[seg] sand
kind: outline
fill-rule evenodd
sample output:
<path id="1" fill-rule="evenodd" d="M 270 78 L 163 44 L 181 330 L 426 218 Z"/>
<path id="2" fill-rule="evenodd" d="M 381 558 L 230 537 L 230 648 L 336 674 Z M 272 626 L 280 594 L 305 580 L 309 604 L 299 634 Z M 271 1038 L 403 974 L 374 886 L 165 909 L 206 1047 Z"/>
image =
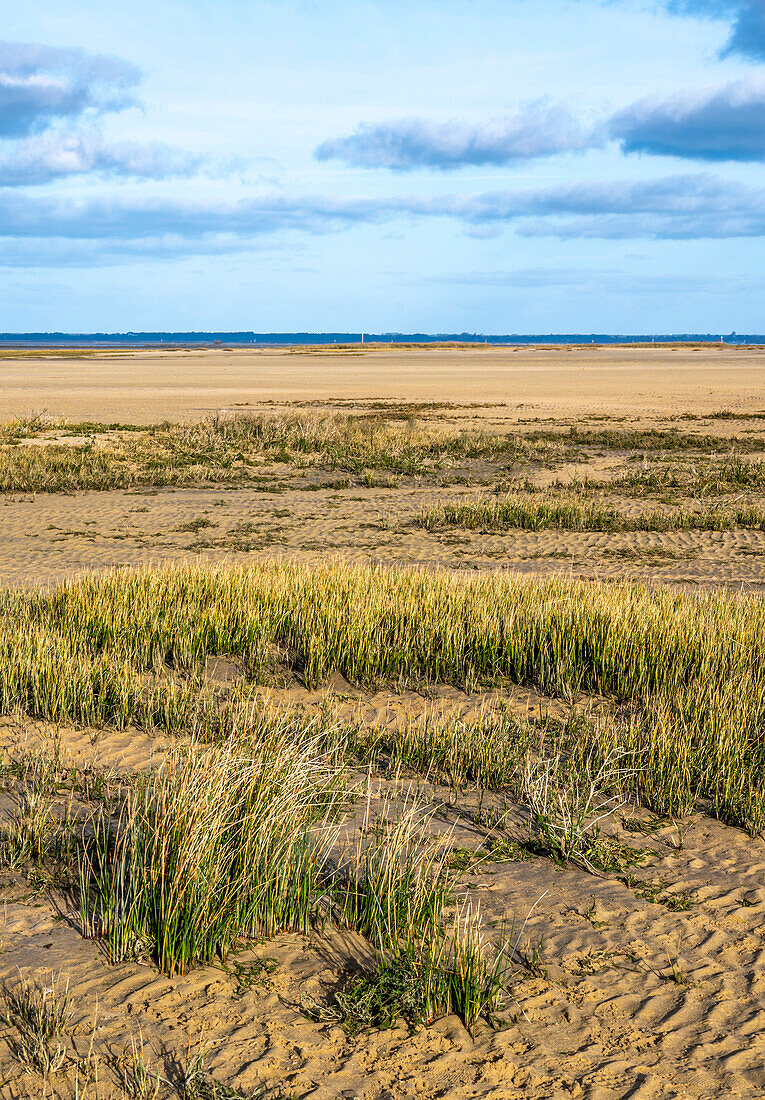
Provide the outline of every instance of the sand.
<path id="1" fill-rule="evenodd" d="M 78 420 L 147 424 L 164 420 L 196 419 L 222 409 L 256 407 L 265 402 L 290 402 L 376 400 L 418 402 L 507 403 L 509 417 L 607 414 L 664 416 L 682 411 L 708 412 L 723 408 L 743 409 L 762 406 L 765 348 L 631 348 L 609 347 L 504 348 L 399 350 L 370 348 L 351 352 L 301 349 L 271 350 L 149 351 L 101 353 L 83 358 L 0 358 L 0 420 L 41 411 Z"/>
<path id="2" fill-rule="evenodd" d="M 477 488 L 369 489 L 356 485 L 338 490 L 285 489 L 276 495 L 252 489 L 164 489 L 150 492 L 80 492 L 71 496 L 51 495 L 0 497 L 0 584 L 16 587 L 32 584 L 50 585 L 89 569 L 184 560 L 248 561 L 262 556 L 317 561 L 333 556 L 347 561 L 469 569 L 507 569 L 526 574 L 547 575 L 558 573 L 601 579 L 629 578 L 687 587 L 720 586 L 761 591 L 765 583 L 765 532 L 756 530 L 600 533 L 549 530 L 493 533 L 462 531 L 427 532 L 413 523 L 422 508 L 442 500 L 468 500 L 483 493 Z M 180 529 L 199 518 L 212 525 L 195 532 Z M 242 538 L 237 533 L 243 524 L 253 531 Z"/>
<path id="3" fill-rule="evenodd" d="M 661 821 L 625 806 L 607 826 L 652 854 L 636 873 L 655 900 L 615 875 L 597 876 L 538 857 L 519 863 L 481 863 L 462 878 L 458 892 L 479 906 L 487 928 L 514 916 L 529 947 L 541 944 L 541 971 L 516 973 L 500 1031 L 481 1024 L 472 1037 L 452 1016 L 410 1033 L 403 1024 L 350 1039 L 336 1024 L 311 1022 L 299 1008 L 305 999 L 323 1002 L 368 955 L 368 947 L 351 935 L 285 936 L 247 948 L 235 962 L 272 957 L 278 966 L 262 985 L 242 990 L 233 965 L 200 967 L 172 981 L 141 962 L 110 966 L 96 944 L 80 938 L 72 898 L 27 882 L 22 872 L 0 874 L 4 911 L 0 979 L 13 984 L 20 974 L 69 981 L 74 1007 L 74 1046 L 84 1056 L 91 1041 L 102 1059 L 101 1084 L 79 1099 L 124 1098 L 108 1068 L 107 1056 L 142 1034 L 150 1063 L 171 1083 L 174 1065 L 204 1041 L 211 1071 L 243 1095 L 265 1082 L 281 1096 L 355 1100 L 556 1100 L 567 1096 L 598 1100 L 720 1100 L 765 1097 L 765 961 L 763 957 L 765 843 L 699 813 L 681 822 Z M 293 408 L 367 410 L 374 401 L 439 402 L 457 407 L 416 411 L 422 422 L 502 431 L 551 418 L 556 425 L 671 428 L 764 441 L 746 457 L 765 454 L 765 421 L 708 419 L 721 408 L 751 413 L 765 408 L 765 349 L 500 349 L 453 350 L 123 352 L 82 359 L 0 359 L 0 420 L 41 410 L 73 420 L 136 423 L 191 419 L 222 410 Z M 425 531 L 413 523 L 420 509 L 444 500 L 472 500 L 508 472 L 479 463 L 373 488 L 342 472 L 263 467 L 261 485 L 0 496 L 0 585 L 52 585 L 83 570 L 185 559 L 322 558 L 642 580 L 689 589 L 721 585 L 758 591 L 765 582 L 765 531 L 627 533 Z M 137 773 L 158 766 L 170 740 L 143 732 L 58 729 L 17 717 L 0 722 L 4 762 L 47 746 L 70 764 Z M 310 693 L 296 681 L 263 694 L 278 704 L 312 709 L 325 703 L 369 722 L 416 720 L 429 710 L 470 716 L 500 699 L 443 688 L 424 695 L 360 692 L 342 681 Z M 480 844 L 477 791 L 455 792 L 420 778 L 416 793 L 436 810 L 432 830 L 469 849 Z M 604 477 L 634 465 L 634 456 L 593 448 L 582 465 L 524 471 L 540 485 L 562 476 Z M 0 1043 L 0 1098 L 42 1096 L 41 1085 L 12 1058 L 8 1029 Z M 545 709 L 565 717 L 567 704 L 515 690 L 500 697 L 521 716 Z M 413 780 L 374 777 L 375 804 L 403 798 Z M 0 817 L 7 821 L 19 793 L 6 775 Z M 509 813 L 510 828 L 524 836 L 525 810 L 492 802 Z M 56 1079 L 46 1095 L 70 1099 L 72 1082 Z M 642 820 L 646 833 L 624 833 L 626 817 Z M 628 511 L 640 503 L 612 498 Z M 160 1095 L 179 1095 L 168 1083 Z"/>
<path id="4" fill-rule="evenodd" d="M 479 864 L 463 877 L 458 892 L 480 908 L 487 928 L 515 916 L 527 949 L 541 945 L 541 972 L 516 971 L 501 1030 L 480 1025 L 472 1036 L 452 1016 L 410 1033 L 404 1024 L 349 1039 L 337 1025 L 311 1022 L 300 1009 L 305 1001 L 322 1003 L 369 954 L 363 942 L 353 935 L 282 936 L 239 953 L 224 966 L 199 966 L 171 980 L 140 964 L 109 965 L 96 945 L 79 937 L 70 899 L 5 882 L 5 916 L 0 977 L 13 985 L 20 972 L 49 983 L 56 974 L 68 980 L 73 999 L 72 1046 L 84 1057 L 92 1040 L 103 1057 L 101 1083 L 111 1081 L 106 1058 L 142 1034 L 148 1060 L 167 1074 L 203 1041 L 212 1072 L 243 1095 L 263 1083 L 312 1100 L 408 1100 L 587 1098 L 756 1098 L 765 1091 L 765 997 L 761 931 L 765 902 L 765 847 L 738 831 L 697 814 L 681 823 L 657 822 L 638 812 L 647 833 L 631 835 L 632 843 L 651 850 L 650 862 L 636 875 L 643 884 L 660 886 L 658 902 L 646 899 L 616 876 L 595 877 L 575 867 L 560 869 L 542 857 L 522 863 Z M 96 758 L 100 766 L 139 772 L 160 758 L 168 742 L 141 734 L 99 734 L 83 731 L 4 723 L 5 747 L 57 745 L 63 759 L 80 766 Z M 447 842 L 475 848 L 479 838 L 469 819 L 477 798 L 467 792 L 455 807 L 446 789 L 420 779 L 417 794 L 442 807 L 435 822 Z M 0 1050 L 4 1097 L 37 1097 L 36 1085 Z M 380 694 L 362 703 L 366 717 L 401 716 L 403 706 L 422 711 L 422 700 Z M 259 958 L 273 960 L 276 968 L 260 986 L 242 989 L 235 968 Z M 485 700 L 445 690 L 436 706 L 472 714 Z M 404 798 L 410 783 L 376 780 L 373 800 Z M 297 691 L 291 701 L 309 705 L 328 697 Z M 685 912 L 670 908 L 672 897 L 691 899 Z M 539 699 L 517 698 L 516 710 L 539 705 Z M 510 821 L 522 836 L 523 814 L 515 810 Z M 48 1095 L 71 1096 L 60 1080 Z M 350 706 L 346 695 L 334 699 L 341 708 Z"/>

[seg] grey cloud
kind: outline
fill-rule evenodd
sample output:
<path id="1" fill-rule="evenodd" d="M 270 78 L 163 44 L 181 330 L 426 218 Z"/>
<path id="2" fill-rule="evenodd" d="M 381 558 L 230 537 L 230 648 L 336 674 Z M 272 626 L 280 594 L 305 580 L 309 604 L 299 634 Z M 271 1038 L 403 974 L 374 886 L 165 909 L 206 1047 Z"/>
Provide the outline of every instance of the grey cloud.
<path id="1" fill-rule="evenodd" d="M 616 269 L 554 268 L 527 268 L 508 271 L 470 272 L 438 277 L 432 281 L 458 285 L 534 290 L 549 287 L 558 287 L 590 295 L 594 289 L 601 290 L 605 287 L 615 293 L 646 294 L 665 293 L 669 291 L 693 294 L 720 290 L 720 281 L 718 277 L 677 275 L 647 275 Z M 744 277 L 733 277 L 726 280 L 727 289 L 746 289 L 748 282 Z"/>
<path id="2" fill-rule="evenodd" d="M 314 152 L 319 160 L 338 159 L 355 166 L 407 171 L 422 167 L 446 170 L 465 166 L 506 165 L 566 152 L 584 150 L 602 142 L 602 137 L 562 106 L 540 101 L 528 105 L 519 112 L 478 125 L 462 121 L 452 121 L 440 124 L 417 118 L 397 120 L 375 126 L 361 125 L 351 135 L 325 141 Z"/>
<path id="3" fill-rule="evenodd" d="M 613 116 L 609 123 L 609 133 L 621 141 L 624 152 L 641 152 L 709 161 L 765 161 L 765 80 L 751 78 L 714 89 L 680 92 L 665 100 L 647 99 L 634 104 Z"/>
<path id="4" fill-rule="evenodd" d="M 190 239 L 174 235 L 132 240 L 78 240 L 58 238 L 31 238 L 3 239 L 0 251 L 0 269 L 67 268 L 89 268 L 131 265 L 141 261 L 172 261 L 203 257 L 246 255 L 267 249 L 270 257 L 282 247 L 276 242 L 250 238 L 238 239 L 230 235 L 220 234 L 201 239 Z M 295 251 L 293 244 L 289 250 L 289 255 L 294 257 Z"/>
<path id="5" fill-rule="evenodd" d="M 765 191 L 723 181 L 708 175 L 670 177 L 650 182 L 601 184 L 581 184 L 536 192 L 516 193 L 499 192 L 480 196 L 463 214 L 470 222 L 517 221 L 516 231 L 523 236 L 553 236 L 558 238 L 643 239 L 681 239 L 758 237 L 765 235 Z"/>
<path id="6" fill-rule="evenodd" d="M 135 102 L 135 88 L 141 75 L 136 67 L 119 58 L 92 54 L 80 50 L 2 41 L 0 45 L 0 136 L 9 137 L 25 136 L 43 130 L 56 121 L 81 117 L 87 110 L 100 111 L 119 109 Z"/>
<path id="7" fill-rule="evenodd" d="M 307 232 L 327 232 L 344 225 L 382 220 L 400 208 L 370 200 L 336 200 L 320 197 L 302 196 L 295 198 L 279 195 L 242 200 L 232 204 L 186 205 L 167 200 L 141 200 L 130 203 L 104 200 L 32 199 L 26 194 L 7 191 L 0 194 L 0 236 L 15 238 L 62 238 L 72 240 L 137 240 L 174 237 L 190 240 L 204 240 L 218 234 L 229 234 L 236 238 L 251 238 L 291 229 Z"/>
<path id="8" fill-rule="evenodd" d="M 539 105 L 505 123 L 495 122 L 480 127 L 458 122 L 438 125 L 418 120 L 398 122 L 375 128 L 362 126 L 347 137 L 326 142 L 315 151 L 320 160 L 335 157 L 360 167 L 406 170 L 417 168 L 453 169 L 478 164 L 513 164 L 521 160 L 600 147 L 608 140 L 618 140 L 625 154 L 638 152 L 704 161 L 765 161 L 765 78 L 753 77 L 716 88 L 683 90 L 668 98 L 647 98 L 631 105 L 598 124 L 579 123 L 566 108 Z"/>
<path id="9" fill-rule="evenodd" d="M 665 177 L 654 181 L 599 183 L 581 183 L 536 190 L 508 190 L 487 192 L 464 199 L 440 199 L 423 201 L 450 208 L 449 212 L 475 222 L 507 221 L 525 217 L 583 215 L 600 217 L 605 215 L 630 216 L 646 214 L 664 216 L 718 214 L 721 210 L 745 208 L 765 202 L 765 192 L 726 182 L 707 174 Z"/>

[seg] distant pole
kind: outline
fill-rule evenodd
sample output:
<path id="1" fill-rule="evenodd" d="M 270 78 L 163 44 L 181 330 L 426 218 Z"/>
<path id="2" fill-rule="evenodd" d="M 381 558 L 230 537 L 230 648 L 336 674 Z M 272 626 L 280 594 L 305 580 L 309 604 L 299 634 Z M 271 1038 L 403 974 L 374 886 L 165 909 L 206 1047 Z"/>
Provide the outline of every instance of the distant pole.
<path id="1" fill-rule="evenodd" d="M 361 336 L 361 342 L 363 345 L 364 341 L 364 334 L 362 331 Z"/>

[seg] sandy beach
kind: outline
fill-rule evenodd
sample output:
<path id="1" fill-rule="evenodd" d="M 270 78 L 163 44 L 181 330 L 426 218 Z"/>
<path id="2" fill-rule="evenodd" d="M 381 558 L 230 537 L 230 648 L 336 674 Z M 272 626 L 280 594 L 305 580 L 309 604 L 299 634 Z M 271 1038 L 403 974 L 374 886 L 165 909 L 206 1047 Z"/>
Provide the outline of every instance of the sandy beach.
<path id="1" fill-rule="evenodd" d="M 200 656 L 150 667 L 129 650 L 153 614 L 167 614 L 173 636 L 196 626 L 185 595 L 151 597 L 143 612 L 119 594 L 147 569 L 171 587 L 186 569 L 220 569 L 203 582 L 213 593 L 240 569 L 263 569 L 264 586 L 281 583 L 271 569 L 361 570 L 371 593 L 380 577 L 423 574 L 427 583 L 578 584 L 564 599 L 584 608 L 593 591 L 614 631 L 623 628 L 624 582 L 644 583 L 648 601 L 673 593 L 677 603 L 645 613 L 694 616 L 699 593 L 753 601 L 741 624 L 759 613 L 765 570 L 763 351 L 744 349 L 554 349 L 147 352 L 1 359 L 0 578 L 7 606 L 5 646 L 26 645 L 74 599 L 76 608 L 31 664 L 25 695 L 11 696 L 2 725 L 3 948 L 0 967 L 7 989 L 69 989 L 61 1068 L 44 1076 L 20 1056 L 18 1016 L 9 1015 L 0 1060 L 2 1097 L 117 1098 L 156 1095 L 135 1090 L 138 1038 L 160 1096 L 374 1100 L 586 1097 L 590 1099 L 761 1097 L 765 1010 L 761 936 L 765 850 L 753 810 L 714 809 L 720 789 L 703 783 L 688 803 L 661 805 L 629 784 L 618 797 L 599 787 L 582 820 L 582 857 L 561 858 L 543 842 L 523 768 L 551 767 L 548 746 L 559 742 L 575 755 L 580 735 L 630 737 L 631 689 L 549 687 L 504 672 L 493 685 L 430 674 L 373 684 L 341 663 L 313 685 L 296 644 L 274 636 L 265 672 L 228 643 L 209 641 L 241 613 L 216 611 Z M 488 958 L 504 921 L 523 932 L 516 938 L 500 1011 L 466 1028 L 457 1011 L 353 1029 L 335 996 L 380 964 L 369 936 L 325 914 L 307 929 L 239 938 L 235 950 L 172 974 L 163 971 L 149 939 L 116 960 L 103 939 L 83 937 L 76 858 L 57 836 L 88 836 L 99 813 L 114 821 L 142 782 L 160 783 L 176 753 L 224 753 L 216 713 L 240 706 L 256 729 L 284 714 L 296 729 L 357 731 L 347 765 L 356 792 L 343 819 L 348 838 L 380 836 L 414 799 L 451 881 L 451 897 L 477 915 Z M 104 659 L 102 679 L 125 669 L 120 699 L 137 692 L 130 717 L 120 723 L 87 676 L 81 688 L 91 718 L 38 687 L 79 682 L 79 662 Z M 498 721 L 510 741 L 502 779 L 473 778 L 476 762 L 454 763 L 495 736 Z M 327 603 L 351 622 L 368 611 L 347 594 Z M 751 674 L 757 657 L 735 632 L 729 643 Z M 4 682 L 14 688 L 27 657 L 8 658 Z M 395 612 L 395 601 L 359 643 L 364 651 Z M 427 732 L 404 760 L 395 745 L 421 727 Z M 76 596 L 88 577 L 106 577 L 101 595 Z M 35 820 L 43 838 L 34 853 L 21 839 Z M 67 654 L 74 648 L 39 679 L 43 652 Z M 719 647 L 720 610 L 703 643 Z M 448 768 L 436 749 L 455 730 Z M 295 623 L 323 602 L 296 603 Z M 205 1062 L 193 1093 L 190 1074 L 196 1055 Z M 118 655 L 109 648 L 134 613 Z M 740 713 L 756 712 L 759 685 Z M 656 734 L 644 715 L 647 754 Z M 666 768 L 679 768 L 682 754 L 672 749 Z"/>

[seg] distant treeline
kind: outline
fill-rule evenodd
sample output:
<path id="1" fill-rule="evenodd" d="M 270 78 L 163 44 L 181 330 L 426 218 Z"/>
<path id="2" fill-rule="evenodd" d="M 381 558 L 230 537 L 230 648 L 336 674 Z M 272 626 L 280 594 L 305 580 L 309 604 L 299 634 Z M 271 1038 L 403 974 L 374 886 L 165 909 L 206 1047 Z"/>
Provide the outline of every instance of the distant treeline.
<path id="1" fill-rule="evenodd" d="M 272 346 L 346 344 L 366 342 L 388 344 L 481 343 L 496 345 L 585 344 L 608 345 L 617 344 L 686 343 L 765 344 L 765 335 L 732 333 L 726 335 L 706 333 L 613 335 L 609 334 L 529 334 L 429 333 L 291 332 L 258 333 L 254 332 L 155 332 L 96 333 L 64 333 L 60 332 L 0 333 L 0 344 L 19 346 L 154 346 L 162 344 L 183 346 L 248 345 Z"/>

